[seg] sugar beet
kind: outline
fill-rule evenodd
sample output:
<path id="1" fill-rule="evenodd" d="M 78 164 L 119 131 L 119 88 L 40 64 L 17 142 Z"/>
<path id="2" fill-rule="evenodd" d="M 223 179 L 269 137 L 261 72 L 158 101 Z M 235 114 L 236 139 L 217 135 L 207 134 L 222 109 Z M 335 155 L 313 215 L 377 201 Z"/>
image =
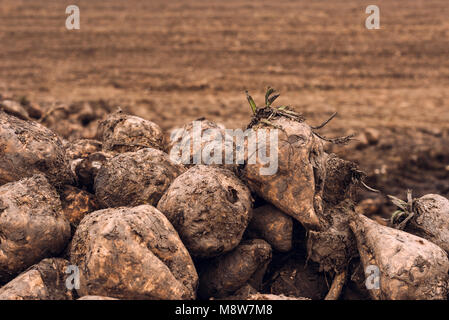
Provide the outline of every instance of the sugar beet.
<path id="1" fill-rule="evenodd" d="M 70 239 L 70 225 L 63 215 L 59 197 L 55 189 L 51 186 L 43 175 L 36 175 L 30 178 L 26 178 L 19 181 L 6 184 L 0 187 L 0 283 L 7 281 L 26 268 L 46 257 L 57 255 L 64 249 Z"/>
<path id="2" fill-rule="evenodd" d="M 41 173 L 45 174 L 49 181 L 55 185 L 69 184 L 73 182 L 73 176 L 70 171 L 67 157 L 61 141 L 53 132 L 34 121 L 25 121 L 0 111 L 0 185 L 34 175 L 34 174 Z"/>
<path id="3" fill-rule="evenodd" d="M 114 157 L 101 166 L 95 178 L 94 189 L 99 202 L 104 207 L 134 206 L 144 204 L 156 205 L 161 197 L 175 178 L 185 170 L 183 166 L 172 162 L 167 154 L 159 150 L 151 148 L 146 148 L 133 152 L 128 152 L 120 154 Z"/>
<path id="4" fill-rule="evenodd" d="M 150 205 L 143 205 L 132 208 L 121 208 L 100 210 L 92 213 L 85 217 L 80 224 L 73 238 L 71 249 L 71 262 L 80 268 L 80 284 L 79 295 L 92 295 L 107 296 L 122 299 L 195 299 L 198 277 L 190 256 L 173 227 L 162 213 Z"/>

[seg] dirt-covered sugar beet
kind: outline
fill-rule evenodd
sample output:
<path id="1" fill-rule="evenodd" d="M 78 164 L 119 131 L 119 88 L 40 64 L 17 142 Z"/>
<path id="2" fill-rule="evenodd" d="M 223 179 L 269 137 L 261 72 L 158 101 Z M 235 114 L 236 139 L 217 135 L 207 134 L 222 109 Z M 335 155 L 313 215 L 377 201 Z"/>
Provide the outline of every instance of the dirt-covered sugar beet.
<path id="1" fill-rule="evenodd" d="M 70 142 L 66 145 L 66 151 L 67 157 L 71 160 L 88 157 L 91 154 L 102 150 L 102 143 L 99 141 L 91 139 L 80 139 Z"/>
<path id="2" fill-rule="evenodd" d="M 258 150 L 264 147 L 268 150 L 275 149 L 272 157 L 277 157 L 278 169 L 272 174 L 262 174 L 260 169 L 268 166 L 257 157 L 255 164 L 247 163 L 244 168 L 243 173 L 244 178 L 252 189 L 260 196 L 297 220 L 309 229 L 320 229 L 320 223 L 316 211 L 321 209 L 322 184 L 324 180 L 325 170 L 325 159 L 322 141 L 312 133 L 312 129 L 305 123 L 282 116 L 271 120 L 269 124 L 265 122 L 257 122 L 250 127 L 257 132 L 264 130 L 270 132 L 277 129 L 278 136 L 276 149 L 271 147 L 272 140 L 258 145 Z"/>
<path id="3" fill-rule="evenodd" d="M 32 176 L 34 174 L 41 173 L 45 174 L 49 181 L 55 185 L 71 184 L 74 178 L 69 168 L 69 164 L 66 155 L 65 150 L 60 139 L 50 130 L 36 122 L 22 120 L 13 116 L 0 111 L 0 185 Z"/>
<path id="4" fill-rule="evenodd" d="M 165 151 L 166 146 L 165 145 L 164 134 L 162 130 L 157 124 L 139 117 L 127 114 L 120 110 L 119 110 L 109 115 L 99 125 L 97 135 L 103 142 L 103 147 L 105 151 L 110 151 L 120 153 L 134 151 L 144 148 L 153 148 Z"/>
<path id="5" fill-rule="evenodd" d="M 70 162 L 70 169 L 76 178 L 76 182 L 79 187 L 88 189 L 89 191 L 93 191 L 94 180 L 99 170 L 106 161 L 114 156 L 114 153 L 102 151 L 102 144 L 100 141 L 89 139 L 80 139 L 72 142 L 67 142 L 66 147 L 66 152 Z"/>
<path id="6" fill-rule="evenodd" d="M 197 273 L 190 256 L 173 227 L 164 215 L 155 208 L 147 204 L 132 208 L 125 207 L 95 211 L 84 218 L 79 225 L 72 241 L 71 250 L 71 263 L 78 266 L 80 271 L 80 288 L 77 293 L 81 296 L 86 295 L 105 296 L 122 299 L 195 299 L 198 280 Z"/>
<path id="7" fill-rule="evenodd" d="M 191 254 L 198 257 L 212 257 L 229 251 L 236 247 L 239 243 L 252 215 L 252 199 L 249 189 L 229 170 L 209 166 L 199 165 L 193 167 L 175 179 L 161 199 L 158 204 L 158 209 L 164 213 L 179 233 L 181 238 Z"/>
<path id="8" fill-rule="evenodd" d="M 358 249 L 365 271 L 369 267 L 379 271 L 379 286 L 375 288 L 375 282 L 369 292 L 372 298 L 378 300 L 419 300 L 446 299 L 448 292 L 448 281 L 449 261 L 445 251 L 429 241 L 406 232 L 381 225 L 361 215 L 354 215 L 350 224 L 357 240 Z"/>
<path id="9" fill-rule="evenodd" d="M 103 119 L 112 108 L 104 100 L 99 100 L 97 101 L 85 101 L 75 102 L 68 105 L 58 103 L 49 107 L 39 120 L 44 125 L 62 137 L 71 141 L 79 139 L 94 139 L 97 132 L 98 121 Z"/>
<path id="10" fill-rule="evenodd" d="M 411 233 L 426 239 L 436 244 L 449 253 L 449 200 L 439 195 L 433 194 L 429 194 L 415 200 L 414 207 L 415 214 L 414 215 L 407 225 L 404 230 Z"/>
<path id="11" fill-rule="evenodd" d="M 28 267 L 44 258 L 58 255 L 66 246 L 70 237 L 70 225 L 62 213 L 61 204 L 59 197 L 55 189 L 51 186 L 43 175 L 36 175 L 30 178 L 26 178 L 19 181 L 6 184 L 0 187 L 0 284 L 10 280 L 16 275 Z"/>
<path id="12" fill-rule="evenodd" d="M 357 165 L 353 162 L 342 159 L 334 154 L 330 154 L 326 156 L 326 170 L 325 181 L 323 191 L 323 206 L 329 208 L 347 199 L 355 199 L 356 184 L 362 173 L 359 170 Z"/>
<path id="13" fill-rule="evenodd" d="M 267 283 L 269 287 L 267 291 L 277 295 L 283 295 L 291 297 L 302 297 L 317 300 L 323 299 L 328 291 L 328 287 L 326 283 L 325 274 L 319 271 L 319 266 L 315 263 L 306 259 L 299 251 L 293 252 L 285 258 L 283 263 L 271 276 Z M 279 259 L 278 263 L 283 260 Z"/>
<path id="14" fill-rule="evenodd" d="M 233 141 L 233 137 L 226 132 L 226 128 L 221 124 L 202 118 L 190 122 L 179 129 L 175 129 L 171 134 L 170 141 L 168 147 L 170 157 L 175 161 L 183 163 L 186 167 L 190 167 L 199 164 L 215 165 L 232 170 L 238 168 L 235 162 L 234 154 L 235 146 Z M 227 149 L 233 152 L 229 153 L 229 157 L 226 162 L 226 153 Z"/>
<path id="15" fill-rule="evenodd" d="M 248 228 L 253 231 L 263 239 L 267 241 L 275 250 L 282 252 L 289 252 L 292 248 L 292 242 L 293 222 L 291 217 L 285 214 L 274 206 L 267 204 L 254 209 L 253 212 L 253 216 Z"/>
<path id="16" fill-rule="evenodd" d="M 259 288 L 264 274 L 268 264 L 271 260 L 271 246 L 263 240 L 259 239 L 255 239 L 243 242 L 234 250 L 224 255 L 213 259 L 202 273 L 200 277 L 199 295 L 203 298 L 207 298 L 211 297 L 222 298 L 230 295 L 249 282 L 254 287 Z"/>
<path id="17" fill-rule="evenodd" d="M 67 288 L 66 284 L 67 276 L 66 270 L 69 265 L 69 261 L 59 258 L 51 258 L 43 260 L 37 264 L 31 267 L 2 287 L 0 289 L 0 300 L 73 300 L 73 292 Z"/>
<path id="18" fill-rule="evenodd" d="M 84 217 L 86 215 L 89 213 L 100 209 L 97 201 L 95 196 L 86 191 L 77 188 L 69 185 L 66 185 L 60 192 L 60 196 L 62 207 L 62 212 L 65 217 L 70 223 L 72 227 L 72 230 L 76 228 Z"/>
<path id="19" fill-rule="evenodd" d="M 104 207 L 134 206 L 144 204 L 156 205 L 161 197 L 175 178 L 185 171 L 184 167 L 180 164 L 173 163 L 167 154 L 159 150 L 151 148 L 146 148 L 133 152 L 128 152 L 117 155 L 102 165 L 95 178 L 94 189 L 99 203 Z"/>
<path id="20" fill-rule="evenodd" d="M 117 300 L 119 299 L 109 297 L 101 296 L 91 295 L 87 295 L 89 296 L 84 296 L 76 300 Z"/>
<path id="21" fill-rule="evenodd" d="M 309 230 L 307 237 L 307 248 L 309 258 L 320 265 L 320 271 L 334 271 L 338 273 L 344 271 L 347 267 L 351 259 L 358 255 L 354 236 L 351 231 L 349 226 L 350 218 L 354 213 L 354 205 L 350 198 L 336 205 L 323 211 L 325 216 L 328 220 L 326 224 L 322 224 L 326 227 L 321 231 L 317 231 Z"/>

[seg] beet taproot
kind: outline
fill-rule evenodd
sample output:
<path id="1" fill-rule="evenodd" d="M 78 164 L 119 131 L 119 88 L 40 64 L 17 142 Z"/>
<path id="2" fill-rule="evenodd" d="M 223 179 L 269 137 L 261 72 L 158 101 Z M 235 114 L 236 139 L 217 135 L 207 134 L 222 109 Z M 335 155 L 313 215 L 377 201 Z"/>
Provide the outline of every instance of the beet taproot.
<path id="1" fill-rule="evenodd" d="M 75 102 L 69 105 L 59 104 L 49 106 L 46 111 L 38 121 L 62 137 L 71 141 L 79 139 L 93 139 L 96 137 L 98 122 L 104 118 L 111 109 L 111 107 L 104 101 L 101 100 L 97 101 L 89 101 Z"/>
<path id="2" fill-rule="evenodd" d="M 72 142 L 67 142 L 66 148 L 66 152 L 70 162 L 70 168 L 77 181 L 77 185 L 82 188 L 86 188 L 89 192 L 93 190 L 94 180 L 100 168 L 106 161 L 114 156 L 112 153 L 102 151 L 102 144 L 100 141 L 89 139 L 80 139 Z"/>
<path id="3" fill-rule="evenodd" d="M 330 154 L 326 156 L 326 169 L 325 180 L 323 188 L 323 206 L 332 207 L 347 199 L 355 200 L 358 180 L 360 179 L 362 174 L 358 167 L 354 162 L 345 160 L 340 158 L 334 154 Z"/>
<path id="4" fill-rule="evenodd" d="M 232 250 L 239 244 L 251 218 L 252 212 L 252 198 L 249 190 L 230 170 L 202 165 L 198 165 L 191 168 L 175 179 L 160 200 L 157 207 L 160 211 L 164 213 L 179 233 L 181 238 L 191 254 L 198 257 L 212 257 Z"/>
<path id="5" fill-rule="evenodd" d="M 336 205 L 323 211 L 323 216 L 327 219 L 323 224 L 323 231 L 316 231 L 310 230 L 307 235 L 307 244 L 308 256 L 312 261 L 317 262 L 320 266 L 320 271 L 334 271 L 338 273 L 346 269 L 350 260 L 358 255 L 354 236 L 349 226 L 351 216 L 355 213 L 354 203 L 348 199 Z"/>
<path id="6" fill-rule="evenodd" d="M 274 174 L 262 174 L 261 169 L 267 166 L 258 156 L 254 164 L 250 164 L 248 159 L 243 171 L 243 177 L 251 188 L 260 196 L 297 220 L 309 229 L 319 229 L 321 225 L 315 210 L 321 210 L 322 200 L 322 195 L 325 171 L 325 157 L 321 140 L 313 134 L 312 129 L 305 123 L 283 117 L 270 120 L 270 125 L 262 121 L 251 127 L 258 135 L 260 131 L 265 132 L 265 136 L 269 136 L 271 131 L 276 130 L 278 137 L 268 142 L 261 138 L 257 146 L 257 153 L 261 150 L 270 150 L 270 157 L 277 158 L 278 168 Z"/>
<path id="7" fill-rule="evenodd" d="M 415 200 L 414 207 L 415 214 L 408 223 L 404 230 L 405 231 L 426 239 L 437 245 L 449 253 L 449 200 L 442 196 L 434 194 L 429 194 Z"/>
<path id="8" fill-rule="evenodd" d="M 268 291 L 273 294 L 278 295 L 283 295 L 291 297 L 301 297 L 315 300 L 319 300 L 324 298 L 328 290 L 324 273 L 319 271 L 319 267 L 318 264 L 311 262 L 306 262 L 306 258 L 302 254 L 296 253 L 287 258 L 287 260 L 277 269 L 273 272 L 268 283 Z"/>
<path id="9" fill-rule="evenodd" d="M 102 150 L 102 144 L 100 141 L 91 139 L 79 139 L 69 143 L 66 147 L 66 151 L 67 157 L 71 160 L 88 157 L 91 154 Z"/>
<path id="10" fill-rule="evenodd" d="M 79 267 L 80 273 L 80 287 L 77 291 L 79 295 L 94 295 L 105 296 L 122 299 L 195 299 L 198 280 L 197 273 L 190 256 L 173 227 L 164 215 L 155 208 L 149 205 L 142 205 L 131 209 L 125 207 L 101 210 L 91 213 L 82 220 L 73 238 L 71 248 L 71 263 Z"/>
<path id="11" fill-rule="evenodd" d="M 95 179 L 98 174 L 100 170 L 108 161 L 114 157 L 114 154 L 107 152 L 99 151 L 88 155 L 87 157 L 73 160 L 70 163 L 71 169 L 77 180 L 78 186 L 82 188 L 85 188 L 91 192 L 94 192 Z"/>
<path id="12" fill-rule="evenodd" d="M 101 206 L 106 207 L 133 206 L 144 204 L 148 204 L 156 206 L 159 200 L 175 178 L 186 170 L 182 165 L 172 162 L 167 154 L 159 150 L 151 148 L 145 148 L 134 152 L 128 152 L 120 154 L 112 158 L 101 166 L 95 178 L 94 189 L 98 200 Z"/>

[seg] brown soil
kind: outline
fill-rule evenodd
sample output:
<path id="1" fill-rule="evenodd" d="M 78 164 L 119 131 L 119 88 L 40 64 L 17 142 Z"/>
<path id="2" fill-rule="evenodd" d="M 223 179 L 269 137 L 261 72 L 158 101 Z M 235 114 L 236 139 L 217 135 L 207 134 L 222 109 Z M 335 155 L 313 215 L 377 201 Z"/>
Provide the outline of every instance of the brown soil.
<path id="1" fill-rule="evenodd" d="M 249 89 L 256 101 L 262 101 L 265 87 L 270 85 L 282 92 L 279 103 L 291 105 L 306 116 L 311 124 L 317 124 L 336 110 L 340 116 L 322 131 L 328 136 L 364 132 L 367 127 L 376 129 L 380 137 L 365 144 L 362 139 L 345 148 L 333 148 L 341 157 L 359 162 L 360 168 L 368 173 L 368 184 L 388 193 L 404 197 L 406 188 L 413 188 L 415 197 L 431 192 L 449 196 L 449 58 L 449 7 L 446 0 L 387 1 L 379 3 L 381 14 L 381 30 L 368 30 L 364 28 L 366 2 L 338 0 L 332 1 L 252 1 L 246 0 L 136 1 L 75 1 L 81 11 L 81 31 L 65 30 L 65 1 L 32 2 L 21 0 L 3 0 L 0 9 L 0 93 L 20 97 L 24 96 L 46 108 L 56 104 L 68 104 L 101 100 L 112 106 L 119 106 L 155 122 L 165 129 L 179 127 L 191 120 L 204 116 L 232 128 L 245 126 L 251 113 L 242 91 Z M 362 197 L 374 196 L 366 192 Z"/>

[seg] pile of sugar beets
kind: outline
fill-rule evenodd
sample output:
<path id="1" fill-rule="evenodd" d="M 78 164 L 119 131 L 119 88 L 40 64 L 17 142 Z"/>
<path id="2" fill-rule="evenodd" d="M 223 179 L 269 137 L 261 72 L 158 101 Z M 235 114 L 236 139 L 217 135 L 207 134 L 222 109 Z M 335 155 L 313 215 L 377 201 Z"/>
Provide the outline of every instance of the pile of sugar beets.
<path id="1" fill-rule="evenodd" d="M 394 200 L 400 208 L 394 215 L 390 226 L 384 226 L 356 212 L 354 201 L 357 188 L 363 185 L 363 174 L 355 164 L 323 151 L 323 143 L 346 143 L 351 137 L 328 139 L 317 132 L 330 121 L 313 128 L 297 113 L 288 107 L 271 106 L 277 95 L 269 88 L 263 107 L 257 107 L 252 98 L 247 96 L 254 113 L 247 127 L 255 130 L 278 130 L 278 171 L 272 175 L 262 175 L 259 169 L 264 166 L 259 160 L 251 164 L 246 160 L 241 164 L 209 165 L 185 165 L 171 161 L 170 150 L 180 141 L 190 141 L 193 125 L 188 123 L 171 142 L 157 124 L 119 110 L 104 117 L 99 124 L 95 139 L 62 138 L 44 125 L 51 115 L 38 112 L 28 104 L 0 101 L 0 299 L 322 299 L 448 299 L 449 201 L 441 196 L 429 194 L 418 199 Z M 222 125 L 200 118 L 202 131 L 213 128 L 227 135 Z M 198 144 L 191 154 L 204 151 L 206 144 Z"/>

